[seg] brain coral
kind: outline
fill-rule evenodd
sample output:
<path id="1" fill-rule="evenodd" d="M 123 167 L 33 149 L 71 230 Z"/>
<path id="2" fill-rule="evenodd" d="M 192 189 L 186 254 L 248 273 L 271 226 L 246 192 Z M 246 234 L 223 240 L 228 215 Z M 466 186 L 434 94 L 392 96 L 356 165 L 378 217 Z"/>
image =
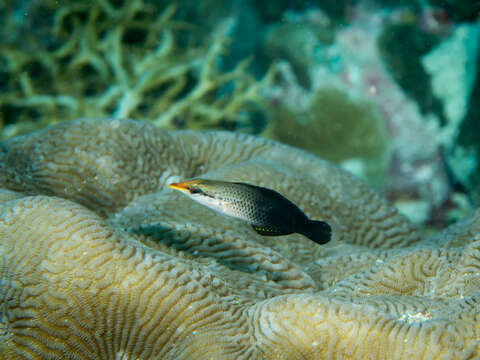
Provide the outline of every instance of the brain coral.
<path id="1" fill-rule="evenodd" d="M 76 120 L 3 142 L 0 147 L 0 313 L 0 359 L 405 359 L 472 359 L 480 357 L 479 343 L 480 257 L 480 212 L 434 236 L 428 238 L 358 180 L 329 163 L 300 150 L 263 139 L 223 132 L 163 131 L 145 123 L 126 120 Z M 168 182 L 195 176 L 243 181 L 273 188 L 297 203 L 311 218 L 328 220 L 335 230 L 333 241 L 321 247 L 298 235 L 269 238 L 259 236 L 247 224 L 217 214 L 166 188 Z"/>

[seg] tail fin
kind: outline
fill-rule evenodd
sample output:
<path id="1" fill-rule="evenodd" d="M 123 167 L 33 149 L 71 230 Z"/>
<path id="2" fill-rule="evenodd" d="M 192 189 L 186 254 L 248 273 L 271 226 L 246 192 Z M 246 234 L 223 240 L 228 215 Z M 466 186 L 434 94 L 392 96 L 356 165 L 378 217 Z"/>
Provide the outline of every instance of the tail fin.
<path id="1" fill-rule="evenodd" d="M 307 237 L 311 240 L 319 244 L 325 244 L 331 240 L 331 236 L 332 230 L 329 224 L 323 221 L 310 220 L 299 232 L 301 234 Z"/>

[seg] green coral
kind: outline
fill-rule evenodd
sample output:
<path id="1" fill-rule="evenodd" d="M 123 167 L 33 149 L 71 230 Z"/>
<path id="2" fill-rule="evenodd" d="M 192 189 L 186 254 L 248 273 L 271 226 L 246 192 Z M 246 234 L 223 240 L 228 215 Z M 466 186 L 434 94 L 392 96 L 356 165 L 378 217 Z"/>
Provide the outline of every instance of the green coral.
<path id="1" fill-rule="evenodd" d="M 224 126 L 246 122 L 244 113 L 260 102 L 257 93 L 263 83 L 255 81 L 246 71 L 247 62 L 243 61 L 230 72 L 220 71 L 219 61 L 225 51 L 233 19 L 227 19 L 219 24 L 206 45 L 196 38 L 196 27 L 175 18 L 176 9 L 173 5 L 161 8 L 145 0 L 63 1 L 61 6 L 54 0 L 42 0 L 28 5 L 31 11 L 29 28 L 23 31 L 13 19 L 16 11 L 12 4 L 4 5 L 0 15 L 9 20 L 3 33 L 15 32 L 15 36 L 5 37 L 0 44 L 0 77 L 5 80 L 0 99 L 0 119 L 3 125 L 14 124 L 3 136 L 10 136 L 52 123 L 79 117 L 130 117 L 150 120 L 160 126 L 171 128 L 180 127 L 199 128 Z"/>
<path id="2" fill-rule="evenodd" d="M 384 120 L 370 102 L 352 97 L 345 91 L 335 87 L 326 87 L 316 91 L 311 100 L 310 105 L 303 117 L 299 117 L 293 110 L 283 107 L 272 109 L 273 118 L 265 131 L 265 135 L 288 144 L 305 149 L 319 156 L 337 163 L 342 163 L 357 174 L 366 178 L 374 186 L 381 187 L 389 157 L 388 135 Z M 355 164 L 350 160 L 358 160 Z"/>

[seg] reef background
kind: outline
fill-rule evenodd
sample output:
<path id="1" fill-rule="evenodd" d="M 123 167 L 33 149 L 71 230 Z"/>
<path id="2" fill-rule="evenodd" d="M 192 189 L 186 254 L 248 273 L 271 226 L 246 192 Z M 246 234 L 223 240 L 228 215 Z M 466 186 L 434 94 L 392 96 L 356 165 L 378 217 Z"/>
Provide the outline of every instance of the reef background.
<path id="1" fill-rule="evenodd" d="M 167 1 L 140 0 L 62 1 L 45 0 L 23 1 L 3 0 L 0 4 L 0 96 L 1 136 L 3 140 L 56 123 L 81 117 L 107 117 L 146 120 L 164 129 L 221 129 L 264 136 L 302 148 L 331 161 L 362 178 L 417 224 L 437 230 L 464 217 L 480 204 L 480 120 L 480 78 L 478 70 L 480 59 L 480 2 L 475 0 L 323 1 Z"/>
<path id="2" fill-rule="evenodd" d="M 75 0 L 3 1 L 0 9 L 0 360 L 25 359 L 219 359 L 280 360 L 305 359 L 480 359 L 480 231 L 479 120 L 480 2 L 467 0 L 368 1 L 364 0 L 272 1 L 237 0 L 231 1 Z M 309 218 L 327 221 L 333 227 L 332 240 L 321 247 L 297 233 L 275 238 L 258 235 L 247 223 L 215 213 L 167 187 L 169 183 L 195 177 L 245 182 L 274 189 L 296 203 Z"/>

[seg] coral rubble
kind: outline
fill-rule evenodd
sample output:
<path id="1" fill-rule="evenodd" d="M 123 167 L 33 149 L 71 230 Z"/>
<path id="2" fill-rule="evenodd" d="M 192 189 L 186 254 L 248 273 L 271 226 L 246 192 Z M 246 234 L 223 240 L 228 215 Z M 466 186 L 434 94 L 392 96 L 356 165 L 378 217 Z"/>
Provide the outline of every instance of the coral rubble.
<path id="1" fill-rule="evenodd" d="M 480 255 L 480 212 L 429 238 L 361 182 L 329 162 L 292 147 L 249 136 L 223 132 L 165 131 L 146 123 L 127 120 L 80 120 L 61 124 L 0 144 L 0 233 L 0 359 L 114 359 L 366 359 L 471 359 L 480 357 L 479 334 Z M 249 182 L 275 189 L 297 203 L 310 217 L 331 222 L 335 238 L 326 246 L 318 246 L 298 235 L 270 238 L 260 236 L 242 222 L 226 218 L 189 201 L 164 186 L 168 182 L 195 176 Z"/>

